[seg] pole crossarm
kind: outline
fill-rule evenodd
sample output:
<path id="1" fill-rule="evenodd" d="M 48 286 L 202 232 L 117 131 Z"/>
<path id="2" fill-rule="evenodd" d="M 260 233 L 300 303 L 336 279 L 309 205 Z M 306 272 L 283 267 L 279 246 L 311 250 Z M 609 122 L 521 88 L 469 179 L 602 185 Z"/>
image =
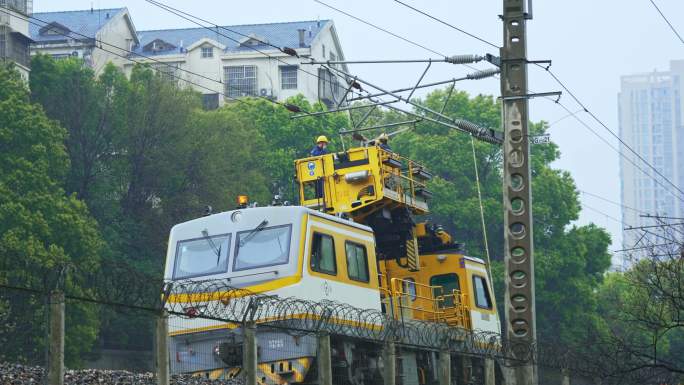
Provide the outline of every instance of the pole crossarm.
<path id="1" fill-rule="evenodd" d="M 481 127 L 474 123 L 461 119 L 455 119 L 438 112 L 413 101 L 394 92 L 389 91 L 370 82 L 354 76 L 338 68 L 332 67 L 325 67 L 340 74 L 347 78 L 354 78 L 359 82 L 395 98 L 397 101 L 401 101 L 411 105 L 418 109 L 430 114 L 436 115 L 439 119 L 435 119 L 427 116 L 413 114 L 414 116 L 451 127 L 468 133 L 472 135 L 476 138 L 490 143 L 499 144 L 503 143 L 502 136 L 493 130 Z M 391 108 L 403 112 L 407 112 L 392 106 Z M 370 99 L 372 101 L 376 102 L 376 100 Z"/>
<path id="2" fill-rule="evenodd" d="M 450 57 L 438 58 L 416 59 L 396 59 L 374 60 L 330 60 L 324 61 L 314 60 L 304 61 L 300 64 L 307 65 L 332 65 L 355 64 L 397 64 L 420 63 L 433 63 L 431 62 L 439 63 L 441 62 L 453 64 L 459 64 L 476 63 L 485 60 L 486 56 L 472 55 L 455 55 Z"/>

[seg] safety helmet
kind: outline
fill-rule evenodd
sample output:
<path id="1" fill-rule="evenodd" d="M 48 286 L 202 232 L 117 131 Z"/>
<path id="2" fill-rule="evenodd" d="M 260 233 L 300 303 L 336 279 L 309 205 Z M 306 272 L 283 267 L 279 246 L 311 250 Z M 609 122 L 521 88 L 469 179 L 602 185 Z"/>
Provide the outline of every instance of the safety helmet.
<path id="1" fill-rule="evenodd" d="M 327 143 L 329 142 L 326 136 L 322 135 L 317 138 L 316 143 L 318 143 L 322 142 Z"/>
<path id="2" fill-rule="evenodd" d="M 388 141 L 389 137 L 386 133 L 382 133 L 378 138 L 379 141 L 384 142 Z"/>

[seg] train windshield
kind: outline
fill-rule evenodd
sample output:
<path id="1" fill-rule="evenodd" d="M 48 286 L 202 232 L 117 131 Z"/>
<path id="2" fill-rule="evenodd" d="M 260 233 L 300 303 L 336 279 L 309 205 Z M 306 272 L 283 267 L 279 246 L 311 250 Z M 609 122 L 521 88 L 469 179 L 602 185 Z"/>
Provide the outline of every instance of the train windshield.
<path id="1" fill-rule="evenodd" d="M 283 226 L 266 227 L 237 233 L 233 271 L 245 270 L 250 269 L 271 266 L 280 265 L 288 263 L 289 259 L 290 244 L 292 229 L 292 225 L 281 225 Z"/>
<path id="2" fill-rule="evenodd" d="M 178 242 L 174 270 L 173 275 L 174 279 L 180 279 L 212 274 L 223 273 L 227 271 L 228 263 L 228 255 L 230 247 L 231 235 L 227 234 L 213 236 L 203 233 L 203 237 Z"/>

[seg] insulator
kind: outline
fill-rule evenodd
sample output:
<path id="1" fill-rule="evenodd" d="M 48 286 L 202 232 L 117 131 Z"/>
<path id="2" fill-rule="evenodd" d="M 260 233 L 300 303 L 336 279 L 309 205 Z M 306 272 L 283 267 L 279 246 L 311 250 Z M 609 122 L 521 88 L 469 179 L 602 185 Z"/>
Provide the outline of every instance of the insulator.
<path id="1" fill-rule="evenodd" d="M 445 61 L 448 63 L 455 64 L 460 64 L 475 63 L 485 59 L 484 58 L 484 57 L 477 55 L 468 54 L 464 55 L 454 55 L 449 57 L 445 57 Z"/>
<path id="2" fill-rule="evenodd" d="M 479 71 L 466 75 L 467 78 L 473 80 L 477 80 L 487 78 L 493 76 L 494 76 L 500 73 L 500 69 L 494 68 L 490 68 L 492 69 L 487 69 Z"/>

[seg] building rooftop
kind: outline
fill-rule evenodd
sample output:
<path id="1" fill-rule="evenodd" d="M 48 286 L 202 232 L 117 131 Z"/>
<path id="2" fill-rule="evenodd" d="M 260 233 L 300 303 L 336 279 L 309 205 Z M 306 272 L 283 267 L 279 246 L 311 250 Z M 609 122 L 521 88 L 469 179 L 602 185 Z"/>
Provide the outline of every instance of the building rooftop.
<path id="1" fill-rule="evenodd" d="M 212 39 L 225 46 L 225 51 L 230 52 L 274 49 L 271 46 L 299 48 L 299 30 L 304 30 L 304 45 L 309 46 L 323 28 L 332 21 L 326 20 L 317 21 L 302 21 L 261 24 L 236 25 L 213 28 L 215 32 L 203 27 L 193 28 L 138 31 L 140 43 L 134 51 L 139 54 L 150 55 L 164 55 L 176 52 L 181 52 L 181 48 L 186 48 L 205 38 Z M 160 40 L 169 46 L 153 51 L 143 51 L 144 48 L 156 40 Z M 247 45 L 239 44 L 249 39 L 251 35 L 254 44 Z"/>
<path id="2" fill-rule="evenodd" d="M 81 40 L 87 38 L 95 38 L 98 31 L 114 17 L 121 12 L 126 11 L 126 8 L 112 8 L 110 9 L 98 9 L 52 12 L 42 12 L 34 13 L 32 16 L 40 26 L 35 24 L 31 24 L 29 33 L 32 39 L 38 43 L 54 41 L 62 41 L 66 39 L 65 34 L 76 40 Z M 47 28 L 52 29 L 59 32 L 53 33 L 40 33 Z"/>

